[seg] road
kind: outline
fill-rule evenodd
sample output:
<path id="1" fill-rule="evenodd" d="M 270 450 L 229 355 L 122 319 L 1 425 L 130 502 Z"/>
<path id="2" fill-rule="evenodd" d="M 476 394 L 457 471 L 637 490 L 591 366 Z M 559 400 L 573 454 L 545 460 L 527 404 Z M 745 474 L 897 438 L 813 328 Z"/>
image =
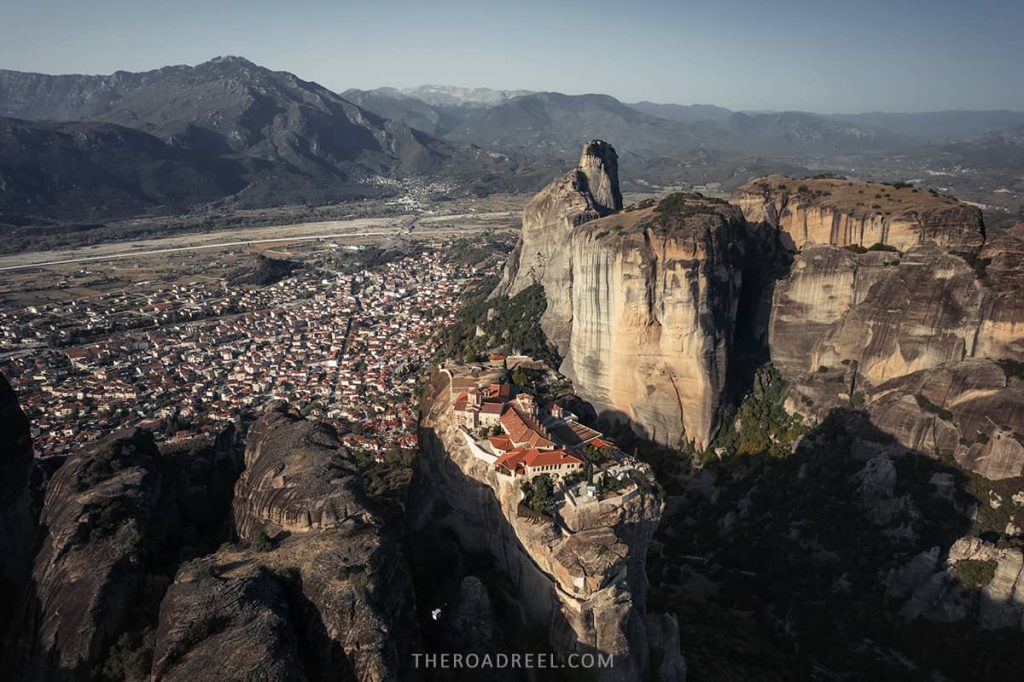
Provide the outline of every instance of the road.
<path id="1" fill-rule="evenodd" d="M 290 242 L 312 240 L 335 239 L 342 237 L 360 237 L 394 235 L 398 231 L 355 232 L 305 236 L 262 239 L 257 238 L 243 241 L 236 241 L 146 250 L 137 250 L 93 256 L 89 256 L 2 266 L 0 271 L 6 271 L 82 262 L 123 259 L 167 253 L 188 251 L 204 249 L 227 248 L 279 242 Z"/>
<path id="2" fill-rule="evenodd" d="M 192 233 L 151 239 L 122 242 L 111 242 L 70 249 L 13 254 L 0 256 L 0 273 L 40 267 L 147 256 L 204 249 L 222 249 L 259 244 L 319 240 L 340 240 L 427 233 L 442 236 L 448 232 L 455 233 L 465 231 L 494 229 L 495 225 L 514 217 L 509 211 L 484 213 L 421 217 L 409 215 L 258 227 L 233 229 L 206 233 Z"/>

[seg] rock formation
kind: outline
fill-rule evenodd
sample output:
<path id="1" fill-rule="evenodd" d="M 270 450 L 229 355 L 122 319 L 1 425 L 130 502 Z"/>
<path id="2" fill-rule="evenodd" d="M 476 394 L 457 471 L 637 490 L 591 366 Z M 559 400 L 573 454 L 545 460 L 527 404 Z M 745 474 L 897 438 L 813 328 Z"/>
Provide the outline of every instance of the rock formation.
<path id="1" fill-rule="evenodd" d="M 976 210 L 941 196 L 911 188 L 835 179 L 795 180 L 773 176 L 746 184 L 733 198 L 757 229 L 772 231 L 793 254 L 788 273 L 775 284 L 768 321 L 768 344 L 772 361 L 790 384 L 788 409 L 818 420 L 834 407 L 865 405 L 875 424 L 910 450 L 955 458 L 963 467 L 994 480 L 1024 474 L 1020 382 L 1012 378 L 1012 366 L 994 364 L 1024 360 L 1020 339 L 1024 313 L 1015 293 L 1024 281 L 1024 230 L 1019 226 L 1003 232 L 984 245 L 985 231 Z M 864 203 L 883 202 L 883 210 L 865 211 Z"/>
<path id="2" fill-rule="evenodd" d="M 571 257 L 569 246 L 575 227 L 622 209 L 622 198 L 619 190 L 617 153 L 608 143 L 596 139 L 585 145 L 578 166 L 550 184 L 528 202 L 524 209 L 521 241 L 498 288 L 498 293 L 513 295 L 535 283 L 542 283 L 547 297 L 547 308 L 542 319 L 542 327 L 549 340 L 563 355 L 568 348 L 572 313 L 571 292 L 572 288 Z"/>
<path id="3" fill-rule="evenodd" d="M 160 455 L 150 434 L 139 431 L 117 435 L 89 451 L 69 459 L 50 482 L 39 523 L 44 532 L 33 566 L 30 588 L 24 602 L 17 648 L 19 677 L 27 680 L 86 679 L 102 660 L 109 645 L 126 626 L 133 608 L 140 598 L 151 552 L 168 534 Z"/>
<path id="4" fill-rule="evenodd" d="M 683 435 L 703 447 L 712 438 L 722 397 L 743 269 L 744 224 L 740 212 L 727 204 L 697 196 L 674 195 L 658 204 L 622 214 L 615 152 L 607 143 L 597 141 L 586 144 L 579 167 L 552 183 L 526 205 L 521 242 L 496 293 L 515 293 L 536 282 L 543 285 L 547 302 L 541 328 L 565 359 L 561 370 L 576 382 L 578 393 L 610 417 L 625 418 L 648 438 L 675 446 Z"/>
<path id="5" fill-rule="evenodd" d="M 919 554 L 898 570 L 890 573 L 887 597 L 903 601 L 901 614 L 911 620 L 919 618 L 939 622 L 957 622 L 965 620 L 972 612 L 977 614 L 979 624 L 985 629 L 1016 628 L 1024 630 L 1024 555 L 1019 548 L 999 548 L 978 538 L 965 537 L 957 540 L 949 549 L 943 562 L 938 546 Z M 977 568 L 990 571 L 966 586 L 965 576 L 957 570 L 962 566 L 972 564 Z"/>
<path id="6" fill-rule="evenodd" d="M 233 428 L 227 428 L 212 444 L 160 453 L 149 432 L 138 430 L 118 433 L 66 459 L 45 483 L 45 498 L 39 520 L 39 548 L 33 559 L 14 522 L 32 521 L 28 505 L 26 461 L 15 466 L 14 454 L 32 463 L 27 424 L 13 401 L 0 402 L 0 429 L 19 447 L 5 463 L 3 514 L 5 547 L 4 570 L 22 555 L 32 562 L 30 579 L 14 592 L 16 609 L 3 651 L 3 680 L 89 680 L 100 674 L 174 680 L 264 679 L 268 680 L 353 679 L 371 681 L 406 679 L 410 648 L 418 642 L 409 572 L 397 544 L 387 535 L 362 488 L 360 473 L 331 428 L 307 420 L 285 404 L 273 404 L 250 430 L 243 477 L 235 453 Z M 232 524 L 243 544 L 224 544 Z"/>
<path id="7" fill-rule="evenodd" d="M 409 573 L 398 546 L 383 533 L 383 522 L 370 507 L 355 464 L 331 427 L 308 420 L 285 403 L 270 404 L 248 433 L 244 472 L 236 485 L 233 513 L 238 536 L 251 547 L 230 546 L 181 568 L 161 609 L 154 672 L 169 680 L 217 680 L 231 664 L 259 672 L 262 679 L 353 679 L 375 682 L 402 678 L 402 669 L 410 665 L 409 648 L 417 641 Z"/>
<path id="8" fill-rule="evenodd" d="M 767 223 L 780 231 L 785 242 L 796 249 L 808 244 L 869 247 L 876 244 L 889 245 L 901 250 L 929 241 L 944 247 L 967 250 L 980 248 L 985 238 L 980 210 L 950 198 L 905 185 L 900 186 L 830 177 L 794 179 L 777 174 L 746 183 L 731 198 L 751 224 Z"/>
<path id="9" fill-rule="evenodd" d="M 602 413 L 621 413 L 650 439 L 675 446 L 683 436 L 704 447 L 714 434 L 724 389 L 742 277 L 744 225 L 738 210 L 722 202 L 674 194 L 657 205 L 593 221 L 575 230 L 571 241 L 573 318 L 569 348 L 562 366 L 563 373 L 574 380 L 576 390 Z"/>
<path id="10" fill-rule="evenodd" d="M 0 643 L 3 642 L 17 597 L 28 581 L 35 541 L 35 531 L 29 496 L 29 481 L 33 460 L 33 450 L 28 419 L 21 410 L 13 390 L 4 377 L 0 374 L 0 438 L 5 444 L 0 457 L 0 537 L 3 541 L 0 553 Z"/>
<path id="11" fill-rule="evenodd" d="M 987 287 L 990 293 L 986 297 L 981 314 L 982 320 L 978 332 L 976 354 L 981 357 L 994 358 L 1024 358 L 1024 300 L 1020 295 L 1024 287 L 1024 221 L 1018 223 L 993 237 L 981 251 L 976 261 L 982 283 Z"/>
<path id="12" fill-rule="evenodd" d="M 409 504 L 413 531 L 450 529 L 465 553 L 487 552 L 511 582 L 527 628 L 545 637 L 556 654 L 599 653 L 615 655 L 615 668 L 597 671 L 602 680 L 638 680 L 651 666 L 652 646 L 658 650 L 657 666 L 669 676 L 661 679 L 680 679 L 685 666 L 676 648 L 671 625 L 656 619 L 651 621 L 654 634 L 671 640 L 651 642 L 646 614 L 646 551 L 663 509 L 663 502 L 646 485 L 622 500 L 594 502 L 577 506 L 567 503 L 559 510 L 559 526 L 519 514 L 522 493 L 516 483 L 500 482 L 492 466 L 475 457 L 450 413 L 451 395 L 447 374 L 436 372 L 426 394 L 421 425 L 422 448 L 414 480 L 415 499 Z"/>

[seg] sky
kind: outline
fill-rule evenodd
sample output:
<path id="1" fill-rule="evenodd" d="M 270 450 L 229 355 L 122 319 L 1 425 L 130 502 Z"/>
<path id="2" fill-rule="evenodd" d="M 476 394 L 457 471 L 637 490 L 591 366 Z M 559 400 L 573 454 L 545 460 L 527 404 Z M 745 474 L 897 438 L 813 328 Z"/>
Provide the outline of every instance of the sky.
<path id="1" fill-rule="evenodd" d="M 171 64 L 197 64 L 219 55 L 240 55 L 271 69 L 288 71 L 337 91 L 436 84 L 612 95 L 622 100 L 713 104 L 739 110 L 801 110 L 828 113 L 962 109 L 1024 109 L 1024 0 L 504 0 L 361 0 L 248 0 L 0 0 L 0 68 L 48 73 L 104 73 L 145 70 Z"/>

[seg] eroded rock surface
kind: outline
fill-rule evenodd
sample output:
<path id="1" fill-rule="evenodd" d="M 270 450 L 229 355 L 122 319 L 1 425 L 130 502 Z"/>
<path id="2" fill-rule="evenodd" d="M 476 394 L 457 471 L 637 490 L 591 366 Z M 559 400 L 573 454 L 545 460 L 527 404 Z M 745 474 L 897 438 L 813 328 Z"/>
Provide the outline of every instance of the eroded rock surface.
<path id="1" fill-rule="evenodd" d="M 511 582 L 530 628 L 542 627 L 553 650 L 559 654 L 600 652 L 615 655 L 615 669 L 597 671 L 603 680 L 638 680 L 650 668 L 652 645 L 646 622 L 646 551 L 664 506 L 652 490 L 639 488 L 620 499 L 561 507 L 558 524 L 522 515 L 518 509 L 523 495 L 517 483 L 499 480 L 493 466 L 475 457 L 451 415 L 449 379 L 443 372 L 436 372 L 428 389 L 421 426 L 423 446 L 414 484 L 418 497 L 410 503 L 413 528 L 451 529 L 465 552 L 488 552 Z M 657 661 L 667 672 L 685 670 L 677 651 L 670 656 L 663 645 Z M 658 620 L 657 636 L 672 631 Z"/>
<path id="2" fill-rule="evenodd" d="M 790 246 L 800 248 L 808 244 L 869 247 L 876 244 L 890 245 L 902 251 L 926 242 L 957 249 L 977 249 L 982 245 L 984 237 L 981 211 L 950 198 L 908 186 L 898 186 L 830 177 L 794 179 L 779 175 L 772 175 L 749 182 L 736 191 L 732 199 L 750 223 L 766 223 L 781 231 Z"/>
<path id="3" fill-rule="evenodd" d="M 561 371 L 573 380 L 577 391 L 601 412 L 622 414 L 653 440 L 675 446 L 683 436 L 704 447 L 713 435 L 724 391 L 742 275 L 744 224 L 738 210 L 724 203 L 693 196 L 673 195 L 657 205 L 600 219 L 577 228 L 572 239 L 572 298 L 573 318 L 570 344 Z"/>
<path id="4" fill-rule="evenodd" d="M 217 667 L 205 668 L 205 662 L 215 653 L 255 669 L 272 660 L 265 679 L 351 679 L 373 681 L 402 679 L 411 660 L 407 653 L 417 640 L 413 611 L 411 579 L 397 543 L 384 535 L 383 522 L 371 507 L 350 454 L 341 445 L 333 428 L 303 418 L 295 409 L 281 402 L 270 405 L 249 432 L 245 456 L 246 470 L 235 487 L 234 521 L 241 539 L 251 545 L 248 549 L 230 546 L 181 568 L 162 608 L 157 643 L 157 667 L 169 679 L 219 679 Z M 206 594 L 223 599 L 219 612 L 197 608 Z M 278 650 L 285 661 L 299 659 L 302 665 L 277 665 Z"/>
<path id="5" fill-rule="evenodd" d="M 563 353 L 568 349 L 571 322 L 573 317 L 571 296 L 572 284 L 570 243 L 575 227 L 619 210 L 623 207 L 619 189 L 617 153 L 608 143 L 596 139 L 585 145 L 578 166 L 551 183 L 531 199 L 524 208 L 521 242 L 513 256 L 496 293 L 514 295 L 535 283 L 543 284 L 547 298 L 547 307 L 540 322 L 549 341 Z"/>

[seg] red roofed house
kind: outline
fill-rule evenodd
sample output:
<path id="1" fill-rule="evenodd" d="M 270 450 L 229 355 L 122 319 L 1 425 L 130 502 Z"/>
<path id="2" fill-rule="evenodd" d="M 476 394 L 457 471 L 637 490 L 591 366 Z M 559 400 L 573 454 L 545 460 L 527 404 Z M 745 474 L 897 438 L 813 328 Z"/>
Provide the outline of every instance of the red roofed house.
<path id="1" fill-rule="evenodd" d="M 499 457 L 494 466 L 499 472 L 514 476 L 523 476 L 528 480 L 539 474 L 546 474 L 558 477 L 565 476 L 581 469 L 583 464 L 582 460 L 561 449 L 555 450 L 539 450 L 531 448 L 516 448 Z"/>

